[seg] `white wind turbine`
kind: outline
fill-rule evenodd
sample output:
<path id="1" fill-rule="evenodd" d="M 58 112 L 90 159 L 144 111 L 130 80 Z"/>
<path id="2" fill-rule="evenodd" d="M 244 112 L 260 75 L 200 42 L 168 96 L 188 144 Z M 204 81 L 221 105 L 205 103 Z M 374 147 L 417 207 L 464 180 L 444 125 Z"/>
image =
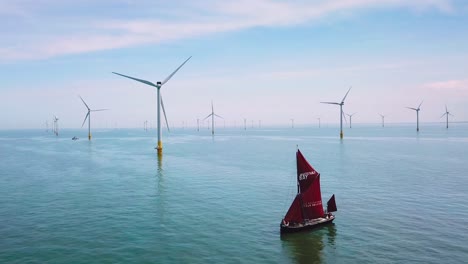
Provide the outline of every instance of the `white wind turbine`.
<path id="1" fill-rule="evenodd" d="M 451 114 L 448 110 L 446 105 L 445 104 L 445 109 L 446 109 L 445 113 L 441 116 L 441 118 L 445 116 L 446 116 L 446 127 L 448 130 L 448 124 L 449 122 L 448 118 L 449 114 L 451 116 L 455 116 Z"/>
<path id="2" fill-rule="evenodd" d="M 422 101 L 418 107 L 418 108 L 405 107 L 412 110 L 415 110 L 417 115 L 417 132 L 419 132 L 419 116 L 420 106 L 422 105 L 423 101 Z"/>
<path id="3" fill-rule="evenodd" d="M 171 79 L 176 72 L 191 58 L 191 56 L 186 60 L 173 72 L 163 81 L 162 82 L 158 82 L 155 84 L 151 82 L 141 79 L 136 78 L 118 73 L 114 72 L 112 73 L 122 76 L 145 84 L 151 86 L 155 87 L 157 90 L 157 122 L 158 140 L 157 147 L 156 147 L 158 154 L 162 154 L 162 132 L 161 127 L 160 108 L 162 107 L 168 130 L 169 130 L 169 126 L 167 121 L 167 117 L 165 111 L 161 94 L 160 93 L 160 88 Z"/>
<path id="4" fill-rule="evenodd" d="M 212 135 L 214 135 L 214 118 L 215 116 L 220 118 L 223 119 L 224 119 L 224 118 L 214 113 L 213 101 L 211 102 L 212 106 L 212 110 L 211 114 L 210 114 L 202 120 L 205 120 L 210 117 L 211 117 L 212 121 L 211 119 L 212 131 Z"/>
<path id="5" fill-rule="evenodd" d="M 385 115 L 383 115 L 379 113 L 380 117 L 381 115 L 382 121 L 382 127 L 384 127 L 384 123 Z"/>
<path id="6" fill-rule="evenodd" d="M 340 103 L 334 102 L 322 102 L 320 103 L 328 104 L 332 104 L 339 105 L 340 107 L 340 137 L 342 140 L 343 136 L 343 117 L 345 117 L 344 114 L 342 107 L 343 107 L 345 99 L 347 96 L 352 87 L 351 86 Z"/>
<path id="7" fill-rule="evenodd" d="M 320 129 L 321 127 L 321 118 L 317 118 L 318 119 L 318 123 Z"/>
<path id="8" fill-rule="evenodd" d="M 294 128 L 294 119 L 292 118 L 290 119 L 291 123 L 291 128 Z"/>
<path id="9" fill-rule="evenodd" d="M 92 136 L 90 131 L 91 125 L 91 112 L 102 111 L 107 110 L 109 109 L 98 109 L 94 110 L 89 108 L 89 107 L 86 103 L 81 96 L 79 96 L 81 100 L 87 109 L 88 110 L 84 120 L 81 127 L 83 127 L 87 119 L 88 121 L 88 139 L 91 140 Z"/>
<path id="10" fill-rule="evenodd" d="M 350 128 L 352 128 L 352 116 L 356 114 L 357 113 L 352 113 L 354 114 L 345 114 L 349 117 L 350 121 Z"/>

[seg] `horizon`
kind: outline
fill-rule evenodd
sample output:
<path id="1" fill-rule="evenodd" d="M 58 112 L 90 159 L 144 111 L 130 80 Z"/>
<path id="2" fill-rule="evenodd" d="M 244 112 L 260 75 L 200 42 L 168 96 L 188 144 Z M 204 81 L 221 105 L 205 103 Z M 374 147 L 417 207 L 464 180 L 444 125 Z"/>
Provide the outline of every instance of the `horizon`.
<path id="1" fill-rule="evenodd" d="M 404 107 L 417 107 L 421 102 L 420 123 L 444 123 L 445 104 L 454 116 L 449 119 L 450 123 L 466 123 L 468 119 L 468 3 L 460 0 L 419 0 L 408 3 L 400 0 L 298 1 L 281 2 L 270 0 L 241 1 L 236 3 L 212 1 L 193 3 L 189 1 L 139 1 L 61 2 L 46 0 L 39 3 L 28 0 L 14 3 L 0 0 L 1 39 L 0 48 L 1 103 L 0 129 L 42 129 L 57 114 L 60 128 L 79 129 L 87 111 L 78 96 L 82 96 L 91 109 L 107 108 L 111 110 L 93 114 L 92 128 L 105 128 L 106 123 L 118 123 L 120 128 L 139 128 L 146 119 L 154 129 L 156 117 L 156 92 L 152 87 L 112 74 L 116 72 L 153 82 L 162 81 L 189 56 L 194 56 L 161 90 L 170 127 L 177 128 L 184 122 L 195 124 L 210 113 L 212 100 L 215 112 L 226 119 L 226 127 L 235 121 L 240 128 L 244 117 L 248 122 L 261 120 L 262 126 L 288 126 L 292 117 L 296 126 L 307 125 L 314 126 L 320 116 L 322 124 L 339 124 L 339 107 L 319 103 L 340 101 L 352 85 L 343 108 L 345 113 L 357 113 L 353 118 L 353 124 L 380 124 L 379 112 L 385 115 L 385 123 L 416 123 L 414 112 Z"/>

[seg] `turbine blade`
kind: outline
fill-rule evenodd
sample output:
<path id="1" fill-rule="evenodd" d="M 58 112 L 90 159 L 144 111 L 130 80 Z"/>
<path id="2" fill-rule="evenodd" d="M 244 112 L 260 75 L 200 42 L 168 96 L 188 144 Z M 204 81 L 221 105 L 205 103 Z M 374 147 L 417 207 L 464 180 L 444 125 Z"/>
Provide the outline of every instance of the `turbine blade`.
<path id="1" fill-rule="evenodd" d="M 203 119 L 203 121 L 207 119 L 208 118 L 214 114 L 209 114 L 208 116 Z"/>
<path id="2" fill-rule="evenodd" d="M 332 102 L 321 102 L 319 103 L 327 104 L 331 104 L 340 105 L 340 103 Z"/>
<path id="3" fill-rule="evenodd" d="M 342 111 L 342 115 L 344 118 L 346 125 L 347 123 L 347 121 L 346 116 L 344 112 L 345 111 Z"/>
<path id="4" fill-rule="evenodd" d="M 345 99 L 347 96 L 352 87 L 349 88 L 349 89 L 342 100 L 341 103 L 344 103 Z"/>
<path id="5" fill-rule="evenodd" d="M 447 105 L 445 105 L 446 112 L 448 112 Z"/>
<path id="6" fill-rule="evenodd" d="M 140 79 L 136 78 L 122 74 L 115 72 L 111 72 L 117 75 L 131 79 L 148 85 L 155 87 L 156 87 L 158 86 L 153 83 L 142 79 Z"/>
<path id="7" fill-rule="evenodd" d="M 418 107 L 419 110 L 420 108 L 421 104 L 422 106 L 423 100 Z"/>
<path id="8" fill-rule="evenodd" d="M 167 127 L 169 133 L 170 131 L 167 118 L 163 102 L 162 95 L 161 96 L 161 104 L 164 116 L 166 123 L 166 125 Z"/>
<path id="9" fill-rule="evenodd" d="M 172 78 L 175 73 L 189 60 L 191 60 L 189 59 L 193 56 L 191 56 L 185 61 L 172 73 L 160 84 L 163 85 Z"/>
<path id="10" fill-rule="evenodd" d="M 79 96 L 82 101 L 87 108 L 89 111 L 90 109 L 88 105 L 87 105 L 81 96 Z"/>
<path id="11" fill-rule="evenodd" d="M 440 117 L 440 118 L 444 117 L 447 113 L 445 113 L 441 116 Z"/>
<path id="12" fill-rule="evenodd" d="M 89 110 L 92 112 L 99 111 L 103 111 L 108 110 L 110 109 L 97 109 L 95 110 Z"/>
<path id="13" fill-rule="evenodd" d="M 86 122 L 87 119 L 90 114 L 89 110 L 87 114 L 88 115 L 86 115 L 81 127 L 83 127 L 85 122 Z"/>
<path id="14" fill-rule="evenodd" d="M 451 116 L 455 116 L 453 114 L 449 113 L 447 113 Z"/>
<path id="15" fill-rule="evenodd" d="M 223 119 L 224 119 L 224 118 L 216 114 L 214 114 L 215 116 L 220 118 Z"/>
<path id="16" fill-rule="evenodd" d="M 408 107 L 406 107 L 406 108 L 417 111 L 419 109 Z"/>

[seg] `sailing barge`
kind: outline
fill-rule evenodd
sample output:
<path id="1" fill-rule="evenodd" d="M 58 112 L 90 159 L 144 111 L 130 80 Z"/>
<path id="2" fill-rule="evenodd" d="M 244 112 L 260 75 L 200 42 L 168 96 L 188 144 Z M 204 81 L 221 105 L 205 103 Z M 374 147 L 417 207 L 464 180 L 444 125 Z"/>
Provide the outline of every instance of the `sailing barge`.
<path id="1" fill-rule="evenodd" d="M 324 212 L 321 195 L 320 182 L 320 175 L 308 162 L 298 149 L 296 154 L 297 166 L 297 180 L 298 192 L 283 220 L 280 222 L 280 229 L 281 233 L 286 233 L 302 231 L 303 230 L 315 228 L 332 222 L 336 217 L 331 213 L 337 211 L 334 194 L 327 203 L 327 210 Z"/>

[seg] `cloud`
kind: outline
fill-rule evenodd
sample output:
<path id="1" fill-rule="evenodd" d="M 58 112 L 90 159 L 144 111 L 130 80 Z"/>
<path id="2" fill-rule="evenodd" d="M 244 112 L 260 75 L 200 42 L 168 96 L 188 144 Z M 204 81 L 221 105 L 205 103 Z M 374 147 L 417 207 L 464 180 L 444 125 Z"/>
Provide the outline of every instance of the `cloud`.
<path id="1" fill-rule="evenodd" d="M 392 8 L 401 7 L 419 10 L 433 8 L 443 12 L 452 12 L 454 9 L 450 0 L 352 0 L 278 1 L 270 0 L 206 1 L 202 3 L 178 2 L 178 4 L 166 6 L 157 12 L 151 9 L 164 3 L 143 1 L 141 5 L 123 1 L 99 1 L 99 5 L 88 0 L 84 3 L 50 0 L 36 2 L 24 0 L 14 4 L 0 0 L 0 10 L 5 10 L 0 15 L 1 20 L 17 15 L 22 18 L 18 21 L 23 27 L 18 26 L 15 32 L 3 32 L 4 39 L 0 41 L 0 60 L 9 61 L 52 58 L 57 56 L 123 48 L 149 44 L 156 44 L 204 36 L 224 32 L 229 32 L 258 27 L 282 27 L 298 25 L 325 18 L 343 11 L 356 11 L 373 8 Z M 97 12 L 93 17 L 85 11 L 94 9 L 111 9 L 119 12 Z M 36 26 L 27 23 L 40 23 L 41 28 L 48 28 L 47 32 L 38 30 Z M 140 18 L 136 14 L 141 13 L 145 9 L 146 18 Z M 154 19 L 148 17 L 161 17 Z"/>
<path id="2" fill-rule="evenodd" d="M 459 80 L 452 80 L 435 82 L 427 83 L 423 85 L 423 87 L 429 89 L 437 91 L 442 91 L 447 92 L 445 91 L 462 92 L 468 92 L 468 79 L 463 79 Z"/>

